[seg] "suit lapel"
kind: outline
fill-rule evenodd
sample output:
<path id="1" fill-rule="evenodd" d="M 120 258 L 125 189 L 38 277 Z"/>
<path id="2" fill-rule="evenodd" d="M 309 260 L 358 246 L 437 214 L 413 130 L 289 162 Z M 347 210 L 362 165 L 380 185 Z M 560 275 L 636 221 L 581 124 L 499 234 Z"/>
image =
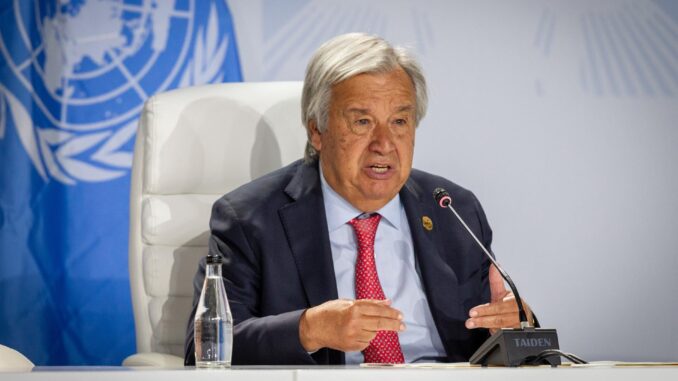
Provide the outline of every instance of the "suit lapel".
<path id="1" fill-rule="evenodd" d="M 437 215 L 434 211 L 435 204 L 430 196 L 424 194 L 416 183 L 410 178 L 401 191 L 400 196 L 406 212 L 412 236 L 416 261 L 418 266 L 431 312 L 447 353 L 453 353 L 454 348 L 448 348 L 450 336 L 456 336 L 455 331 L 458 327 L 458 317 L 464 315 L 462 301 L 459 294 L 457 274 L 443 258 L 439 250 L 445 250 L 436 244 L 435 235 L 441 233 L 434 222 L 431 230 L 425 229 L 422 219 L 425 215 L 432 219 Z"/>
<path id="2" fill-rule="evenodd" d="M 317 162 L 312 164 L 302 163 L 284 191 L 294 200 L 279 210 L 279 215 L 293 255 L 309 306 L 312 307 L 338 298 L 338 294 L 332 258 L 321 187 Z M 344 353 L 338 351 L 325 348 L 311 355 L 318 364 L 344 364 L 345 360 Z"/>
<path id="3" fill-rule="evenodd" d="M 321 304 L 329 300 L 337 299 L 338 295 L 326 222 L 324 205 L 317 166 L 317 162 L 312 164 L 302 163 L 284 191 L 294 200 L 279 210 L 279 214 L 298 270 L 309 305 L 314 306 Z"/>

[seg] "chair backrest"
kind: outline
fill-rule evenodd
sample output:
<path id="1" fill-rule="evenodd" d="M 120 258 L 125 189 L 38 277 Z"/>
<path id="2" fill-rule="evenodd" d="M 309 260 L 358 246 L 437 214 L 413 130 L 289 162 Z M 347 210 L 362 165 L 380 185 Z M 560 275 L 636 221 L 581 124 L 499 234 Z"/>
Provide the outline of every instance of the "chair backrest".
<path id="1" fill-rule="evenodd" d="M 129 268 L 136 332 L 137 352 L 158 352 L 183 356 L 184 335 L 193 297 L 192 281 L 199 259 L 207 254 L 208 226 L 212 203 L 221 196 L 240 185 L 302 157 L 306 139 L 300 116 L 301 82 L 275 82 L 271 83 L 235 83 L 211 85 L 175 90 L 153 96 L 145 104 L 140 121 L 134 153 L 130 206 Z"/>

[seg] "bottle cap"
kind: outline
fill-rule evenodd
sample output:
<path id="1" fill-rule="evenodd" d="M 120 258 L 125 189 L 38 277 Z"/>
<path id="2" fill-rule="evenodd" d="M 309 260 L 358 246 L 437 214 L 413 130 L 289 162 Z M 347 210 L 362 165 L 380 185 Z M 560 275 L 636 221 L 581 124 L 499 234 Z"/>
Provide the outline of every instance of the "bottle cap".
<path id="1" fill-rule="evenodd" d="M 208 255 L 206 258 L 206 262 L 208 265 L 211 264 L 223 264 L 223 258 L 219 255 Z"/>

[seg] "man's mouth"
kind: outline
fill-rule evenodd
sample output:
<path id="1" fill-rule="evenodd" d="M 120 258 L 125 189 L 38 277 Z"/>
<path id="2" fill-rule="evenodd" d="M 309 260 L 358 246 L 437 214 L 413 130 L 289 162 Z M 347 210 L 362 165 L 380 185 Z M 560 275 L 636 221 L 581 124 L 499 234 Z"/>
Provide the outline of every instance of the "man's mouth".
<path id="1" fill-rule="evenodd" d="M 375 164 L 375 165 L 370 166 L 371 170 L 377 173 L 385 173 L 389 170 L 390 166 L 386 165 Z"/>

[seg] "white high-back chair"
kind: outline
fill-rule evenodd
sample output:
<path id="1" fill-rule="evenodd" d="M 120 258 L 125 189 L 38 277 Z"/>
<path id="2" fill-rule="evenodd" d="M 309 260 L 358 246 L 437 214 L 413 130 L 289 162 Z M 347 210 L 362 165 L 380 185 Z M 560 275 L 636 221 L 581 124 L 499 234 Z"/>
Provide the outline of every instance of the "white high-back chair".
<path id="1" fill-rule="evenodd" d="M 235 83 L 211 85 L 175 90 L 153 96 L 145 104 L 140 121 L 134 153 L 130 205 L 129 270 L 136 331 L 137 354 L 128 357 L 122 364 L 129 366 L 145 365 L 167 367 L 183 366 L 184 338 L 193 296 L 192 282 L 200 258 L 207 255 L 211 206 L 220 196 L 253 179 L 302 157 L 306 139 L 300 115 L 301 82 L 275 82 L 271 83 Z"/>

